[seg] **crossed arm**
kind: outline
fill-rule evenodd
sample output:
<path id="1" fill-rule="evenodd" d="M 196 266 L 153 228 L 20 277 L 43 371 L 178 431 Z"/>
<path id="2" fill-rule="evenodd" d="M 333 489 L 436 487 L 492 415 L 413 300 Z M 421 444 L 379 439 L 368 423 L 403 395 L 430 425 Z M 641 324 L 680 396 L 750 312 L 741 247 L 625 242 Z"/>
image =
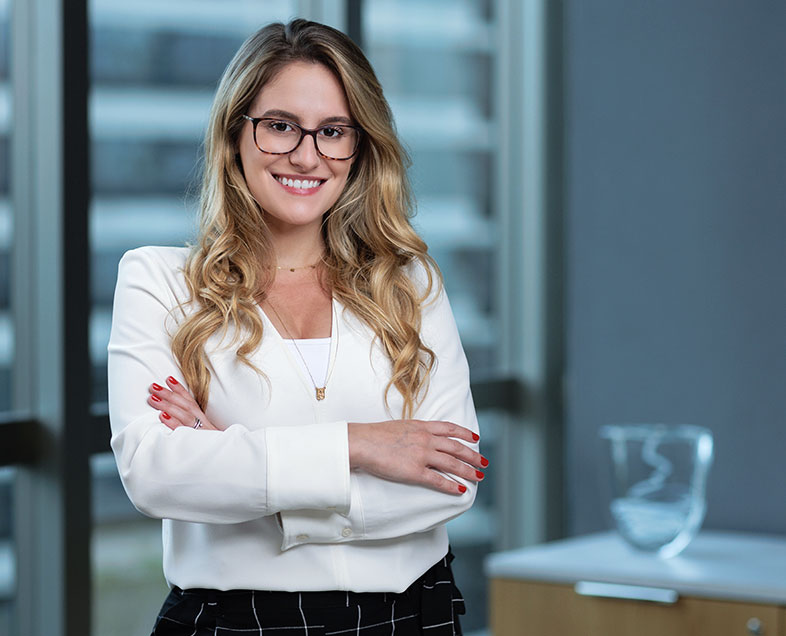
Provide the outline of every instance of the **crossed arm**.
<path id="1" fill-rule="evenodd" d="M 457 441 L 461 439 L 474 444 L 480 437 L 468 429 L 450 422 L 400 419 L 370 423 L 348 423 L 348 436 L 350 469 L 363 471 L 381 478 L 396 482 L 426 486 L 444 493 L 458 495 L 467 491 L 466 486 L 446 477 L 443 472 L 474 482 L 482 481 L 484 474 L 480 469 L 488 466 L 488 462 L 480 453 Z M 198 421 L 199 430 L 221 430 L 214 426 L 189 393 L 174 377 L 168 376 L 164 386 L 153 382 L 149 387 L 148 404 L 159 412 L 159 420 L 172 430 L 181 427 L 195 427 Z"/>

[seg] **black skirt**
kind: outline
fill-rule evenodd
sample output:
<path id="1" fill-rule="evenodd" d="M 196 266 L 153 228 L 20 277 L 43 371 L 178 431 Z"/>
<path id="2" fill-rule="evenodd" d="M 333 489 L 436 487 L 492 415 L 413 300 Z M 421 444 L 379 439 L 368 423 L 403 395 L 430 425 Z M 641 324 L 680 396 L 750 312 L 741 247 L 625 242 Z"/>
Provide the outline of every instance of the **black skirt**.
<path id="1" fill-rule="evenodd" d="M 161 610 L 151 636 L 390 636 L 462 636 L 458 615 L 465 613 L 464 600 L 455 584 L 450 564 L 454 556 L 450 552 L 402 593 L 361 593 L 336 591 L 316 592 L 278 592 L 241 590 L 221 591 L 206 589 L 172 589 Z"/>

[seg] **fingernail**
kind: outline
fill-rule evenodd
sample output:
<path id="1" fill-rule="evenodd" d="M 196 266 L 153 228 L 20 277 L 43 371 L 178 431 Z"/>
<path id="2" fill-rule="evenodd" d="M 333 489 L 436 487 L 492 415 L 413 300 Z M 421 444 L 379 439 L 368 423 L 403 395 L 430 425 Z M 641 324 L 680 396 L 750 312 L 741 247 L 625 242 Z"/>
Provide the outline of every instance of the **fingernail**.
<path id="1" fill-rule="evenodd" d="M 164 412 L 162 412 L 162 416 L 163 418 L 168 420 L 172 418 L 171 417 L 168 413 Z"/>
<path id="2" fill-rule="evenodd" d="M 155 395 L 151 395 L 151 397 L 152 401 L 157 402 L 161 402 L 161 398 Z"/>
<path id="3" fill-rule="evenodd" d="M 168 379 L 169 382 L 176 385 L 178 384 L 177 380 L 172 376 L 169 376 Z"/>
<path id="4" fill-rule="evenodd" d="M 487 467 L 489 464 L 489 460 L 484 457 L 481 456 L 481 464 L 483 467 Z"/>
<path id="5" fill-rule="evenodd" d="M 463 485 L 459 485 L 458 488 L 459 492 L 462 493 L 466 492 L 467 488 L 467 487 Z"/>
<path id="6" fill-rule="evenodd" d="M 157 391 L 159 391 L 163 390 L 163 387 L 157 384 L 158 383 L 153 383 L 152 386 L 153 389 Z"/>
<path id="7" fill-rule="evenodd" d="M 483 479 L 484 477 L 484 473 L 480 471 L 476 471 L 476 475 L 478 479 Z"/>
<path id="8" fill-rule="evenodd" d="M 478 441 L 480 439 L 479 435 L 473 432 L 472 435 L 474 441 Z"/>

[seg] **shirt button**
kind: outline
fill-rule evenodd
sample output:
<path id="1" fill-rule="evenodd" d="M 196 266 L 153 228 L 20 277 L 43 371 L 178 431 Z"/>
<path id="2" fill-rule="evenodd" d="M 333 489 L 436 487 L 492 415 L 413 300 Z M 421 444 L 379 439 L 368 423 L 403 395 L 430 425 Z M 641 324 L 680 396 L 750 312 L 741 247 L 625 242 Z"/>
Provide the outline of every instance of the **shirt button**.
<path id="1" fill-rule="evenodd" d="M 309 535 L 307 534 L 300 534 L 295 538 L 299 541 L 305 541 L 309 539 Z"/>
<path id="2" fill-rule="evenodd" d="M 349 528 L 344 528 L 341 532 L 342 536 L 346 538 L 352 535 L 352 530 Z"/>

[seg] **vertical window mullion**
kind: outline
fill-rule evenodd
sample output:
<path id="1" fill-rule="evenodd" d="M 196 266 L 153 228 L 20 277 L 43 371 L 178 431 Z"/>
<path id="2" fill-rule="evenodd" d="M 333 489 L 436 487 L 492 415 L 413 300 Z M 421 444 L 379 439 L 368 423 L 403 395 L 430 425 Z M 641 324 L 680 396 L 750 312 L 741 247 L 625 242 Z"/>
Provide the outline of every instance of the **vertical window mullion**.
<path id="1" fill-rule="evenodd" d="M 511 418 L 504 434 L 506 453 L 498 469 L 506 476 L 501 482 L 503 510 L 501 547 L 508 548 L 544 541 L 561 535 L 563 498 L 562 423 L 563 324 L 562 218 L 561 79 L 561 2 L 557 0 L 496 0 L 504 16 L 499 33 L 501 62 L 496 79 L 500 100 L 500 123 L 505 133 L 499 159 L 497 190 L 504 216 L 501 274 L 497 290 L 502 300 L 502 323 L 507 343 L 503 367 L 527 388 L 527 411 L 518 418 Z"/>
<path id="2" fill-rule="evenodd" d="M 36 463 L 20 468 L 16 485 L 15 518 L 18 571 L 15 625 L 17 633 L 27 636 L 82 636 L 90 633 L 90 540 L 88 364 L 87 349 L 88 274 L 87 265 L 87 105 L 86 0 L 29 0 L 14 3 L 13 81 L 15 117 L 12 156 L 12 192 L 15 232 L 12 279 L 16 335 L 14 407 L 31 413 L 40 425 L 40 450 Z"/>

